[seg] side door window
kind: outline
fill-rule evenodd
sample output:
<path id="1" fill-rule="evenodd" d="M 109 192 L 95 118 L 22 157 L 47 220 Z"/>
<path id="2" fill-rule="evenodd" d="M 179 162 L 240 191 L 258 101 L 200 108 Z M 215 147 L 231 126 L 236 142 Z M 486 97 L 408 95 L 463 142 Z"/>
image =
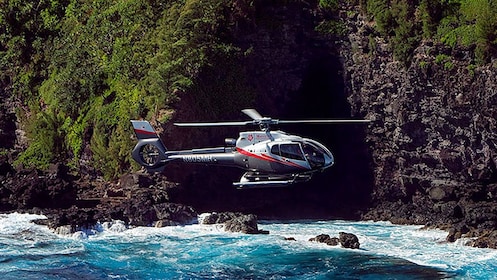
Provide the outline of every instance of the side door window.
<path id="1" fill-rule="evenodd" d="M 280 149 L 279 144 L 276 144 L 272 146 L 271 149 L 271 153 L 279 156 L 281 155 L 280 153 Z"/>
<path id="2" fill-rule="evenodd" d="M 300 146 L 300 144 L 296 143 L 292 143 L 294 144 L 280 144 L 280 153 L 282 157 L 287 157 L 285 158 L 300 160 L 304 160 L 304 159 Z"/>

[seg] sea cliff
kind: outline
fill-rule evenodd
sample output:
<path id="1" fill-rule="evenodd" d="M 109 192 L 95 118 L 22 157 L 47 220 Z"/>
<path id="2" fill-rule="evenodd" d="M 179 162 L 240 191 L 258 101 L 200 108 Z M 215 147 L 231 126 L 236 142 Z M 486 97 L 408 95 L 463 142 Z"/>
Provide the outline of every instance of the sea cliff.
<path id="1" fill-rule="evenodd" d="M 366 118 L 372 121 L 369 125 L 285 127 L 280 129 L 316 139 L 330 147 L 336 156 L 336 165 L 308 183 L 279 189 L 237 190 L 230 183 L 239 179 L 240 170 L 201 166 L 189 168 L 173 165 L 167 167 L 163 174 L 145 174 L 124 163 L 126 173 L 112 178 L 102 176 L 104 171 L 99 169 L 111 155 L 110 142 L 132 136 L 130 128 L 111 135 L 103 142 L 99 140 L 105 134 L 97 128 L 98 121 L 91 121 L 91 113 L 74 121 L 87 120 L 82 136 L 81 151 L 76 165 L 70 158 L 56 160 L 44 170 L 19 164 L 16 160 L 33 139 L 26 138 L 26 119 L 36 114 L 26 109 L 28 101 L 4 78 L 0 92 L 0 180 L 0 211 L 31 211 L 49 214 L 52 228 L 68 224 L 74 228 L 90 226 L 98 220 L 120 219 L 132 225 L 168 225 L 188 222 L 200 211 L 237 211 L 256 214 L 264 218 L 332 218 L 385 220 L 406 224 L 423 224 L 448 230 L 448 242 L 464 236 L 477 238 L 470 245 L 496 248 L 497 143 L 496 134 L 497 104 L 496 61 L 475 64 L 475 46 L 450 47 L 436 40 L 424 39 L 416 44 L 408 63 L 395 56 L 391 43 L 375 27 L 375 23 L 359 5 L 343 4 L 326 9 L 321 2 L 287 1 L 255 1 L 251 7 L 246 1 L 234 1 L 225 12 L 226 26 L 220 33 L 236 52 L 222 59 L 218 57 L 191 76 L 194 85 L 189 88 L 176 89 L 170 105 L 152 116 L 167 115 L 167 122 L 157 126 L 163 141 L 170 150 L 222 145 L 225 137 L 237 137 L 238 129 L 182 129 L 171 126 L 173 121 L 231 120 L 243 118 L 238 110 L 253 106 L 263 114 L 278 118 Z M 119 101 L 119 92 L 104 88 L 104 106 Z M 106 148 L 95 166 L 98 144 Z M 323 32 L 323 23 L 331 23 L 334 29 Z M 41 100 L 41 109 L 51 109 Z"/>
<path id="2" fill-rule="evenodd" d="M 349 25 L 349 30 L 353 30 L 344 41 L 341 54 L 344 64 L 347 96 L 354 110 L 372 120 L 365 139 L 371 150 L 375 186 L 372 193 L 373 206 L 363 215 L 363 219 L 388 220 L 399 223 L 420 224 L 443 227 L 451 231 L 447 239 L 452 241 L 463 235 L 471 237 L 480 236 L 472 245 L 496 247 L 495 241 L 485 237 L 495 236 L 495 199 L 497 188 L 496 152 L 497 114 L 496 60 L 489 64 L 474 66 L 474 56 L 472 48 L 451 48 L 429 40 L 424 40 L 414 51 L 412 60 L 407 67 L 393 58 L 386 43 L 371 27 L 366 19 L 358 13 L 346 18 Z"/>

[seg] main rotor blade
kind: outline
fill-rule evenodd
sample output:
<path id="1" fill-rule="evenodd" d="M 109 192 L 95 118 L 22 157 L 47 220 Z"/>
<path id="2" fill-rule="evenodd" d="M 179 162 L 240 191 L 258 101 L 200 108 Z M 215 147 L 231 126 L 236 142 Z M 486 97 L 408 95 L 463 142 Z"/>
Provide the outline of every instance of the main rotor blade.
<path id="1" fill-rule="evenodd" d="M 174 123 L 174 125 L 182 127 L 204 127 L 223 126 L 242 126 L 252 124 L 254 124 L 253 121 L 246 121 L 242 122 L 208 122 L 188 123 Z"/>
<path id="2" fill-rule="evenodd" d="M 255 120 L 258 120 L 263 119 L 263 116 L 258 113 L 255 109 L 244 109 L 241 111 L 250 117 Z"/>
<path id="3" fill-rule="evenodd" d="M 280 124 L 289 124 L 308 123 L 317 123 L 315 124 L 324 123 L 367 123 L 371 122 L 371 120 L 361 119 L 327 119 L 325 120 L 278 120 L 277 123 Z"/>

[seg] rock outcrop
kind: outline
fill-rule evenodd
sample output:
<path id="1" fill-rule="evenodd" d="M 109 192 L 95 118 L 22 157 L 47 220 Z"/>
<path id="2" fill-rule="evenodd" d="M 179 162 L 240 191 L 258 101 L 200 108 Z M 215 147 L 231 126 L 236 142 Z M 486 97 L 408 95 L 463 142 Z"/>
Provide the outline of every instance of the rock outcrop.
<path id="1" fill-rule="evenodd" d="M 310 238 L 309 241 L 313 242 L 324 243 L 330 246 L 336 246 L 340 244 L 343 248 L 355 249 L 359 249 L 360 247 L 360 243 L 358 238 L 355 234 L 342 232 L 339 232 L 339 237 L 331 237 L 327 234 L 321 234 L 313 238 Z"/>
<path id="2" fill-rule="evenodd" d="M 333 238 L 327 234 L 321 234 L 313 238 L 310 238 L 309 241 L 313 242 L 324 243 L 330 246 L 336 246 L 339 244 L 339 240 L 337 237 L 333 237 Z"/>
<path id="3" fill-rule="evenodd" d="M 339 232 L 339 241 L 342 246 L 342 247 L 346 248 L 355 249 L 359 249 L 360 245 L 360 244 L 359 240 L 357 236 L 351 233 Z"/>
<path id="4" fill-rule="evenodd" d="M 372 120 L 367 132 L 365 141 L 370 145 L 375 186 L 372 192 L 373 206 L 362 218 L 376 220 L 388 220 L 399 223 L 424 224 L 453 228 L 449 240 L 468 234 L 477 235 L 497 230 L 495 199 L 497 187 L 497 86 L 495 80 L 497 70 L 493 64 L 480 66 L 475 65 L 472 49 L 452 48 L 424 40 L 415 51 L 412 62 L 407 67 L 394 59 L 387 43 L 376 34 L 366 19 L 359 14 L 342 13 L 351 32 L 343 43 L 341 55 L 344 62 L 346 89 L 353 112 L 363 115 Z"/>
<path id="5" fill-rule="evenodd" d="M 152 176 L 142 173 L 133 173 L 124 176 L 116 183 L 79 178 L 68 174 L 67 168 L 62 165 L 53 165 L 47 172 L 34 169 L 13 170 L 4 175 L 0 175 L 0 211 L 22 211 L 39 213 L 47 216 L 49 221 L 39 221 L 53 228 L 68 226 L 72 232 L 93 227 L 98 222 L 103 222 L 115 220 L 123 220 L 127 225 L 136 226 L 153 226 L 182 225 L 195 222 L 198 214 L 192 207 L 172 202 L 168 196 L 175 191 L 176 184 L 165 181 L 161 176 Z M 11 166 L 4 161 L 3 165 Z"/>
<path id="6" fill-rule="evenodd" d="M 257 216 L 253 214 L 248 214 L 229 212 L 224 212 L 220 213 L 212 213 L 208 214 L 202 219 L 201 224 L 224 224 L 225 231 L 232 232 L 239 232 L 247 234 L 267 234 L 270 232 L 263 230 L 259 230 L 257 222 Z"/>

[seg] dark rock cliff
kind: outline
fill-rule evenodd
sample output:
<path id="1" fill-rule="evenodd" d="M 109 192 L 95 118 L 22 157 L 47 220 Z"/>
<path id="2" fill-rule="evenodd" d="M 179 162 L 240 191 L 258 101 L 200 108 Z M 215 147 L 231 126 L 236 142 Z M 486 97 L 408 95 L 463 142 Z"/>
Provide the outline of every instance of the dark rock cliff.
<path id="1" fill-rule="evenodd" d="M 341 56 L 344 62 L 346 89 L 353 111 L 365 115 L 373 121 L 368 130 L 366 140 L 371 149 L 374 172 L 373 207 L 363 218 L 407 223 L 437 225 L 450 224 L 452 229 L 448 239 L 452 240 L 466 233 L 470 235 L 485 235 L 497 227 L 495 200 L 497 185 L 497 90 L 495 61 L 489 65 L 475 67 L 471 49 L 453 49 L 425 40 L 415 51 L 413 60 L 408 68 L 393 60 L 387 44 L 380 38 L 359 14 L 346 18 L 351 32 L 343 43 Z M 495 243 L 486 245 L 495 247 Z"/>

